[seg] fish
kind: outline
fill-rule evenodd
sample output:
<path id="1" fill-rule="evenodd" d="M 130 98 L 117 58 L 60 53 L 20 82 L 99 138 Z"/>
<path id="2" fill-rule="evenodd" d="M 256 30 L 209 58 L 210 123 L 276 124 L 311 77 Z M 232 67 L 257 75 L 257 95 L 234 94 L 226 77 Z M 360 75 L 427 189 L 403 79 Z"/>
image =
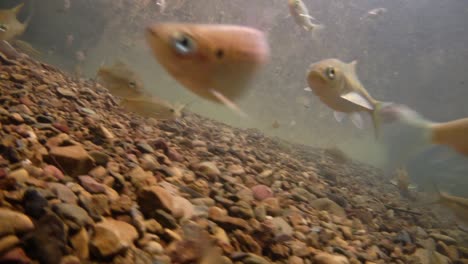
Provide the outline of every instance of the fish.
<path id="1" fill-rule="evenodd" d="M 333 110 L 335 119 L 341 123 L 348 113 L 350 118 L 356 127 L 363 129 L 363 120 L 359 112 L 366 112 L 370 113 L 373 121 L 375 136 L 379 136 L 380 123 L 378 111 L 381 107 L 393 103 L 379 101 L 373 98 L 368 92 L 360 81 L 357 75 L 356 70 L 357 60 L 347 63 L 335 58 L 329 58 L 311 64 L 307 72 L 307 79 L 309 87 L 306 87 L 304 90 L 312 92 L 326 105 Z"/>
<path id="2" fill-rule="evenodd" d="M 235 25 L 215 24 L 165 23 L 156 23 L 146 28 L 146 36 L 147 42 L 155 58 L 170 76 L 183 86 L 198 96 L 209 101 L 225 105 L 243 117 L 248 116 L 233 102 L 242 97 L 250 87 L 253 79 L 262 66 L 269 62 L 270 48 L 266 36 L 262 31 L 250 27 Z"/>
<path id="3" fill-rule="evenodd" d="M 464 226 L 464 227 L 468 226 L 468 198 L 452 195 L 448 193 L 440 191 L 436 183 L 432 179 L 432 183 L 437 193 L 438 199 L 434 202 L 447 208 L 454 213 L 454 215 L 460 224 Z"/>
<path id="4" fill-rule="evenodd" d="M 468 118 L 462 118 L 445 122 L 434 122 L 425 118 L 421 114 L 407 106 L 402 104 L 393 104 L 385 106 L 379 110 L 379 117 L 389 126 L 388 130 L 389 138 L 394 137 L 398 140 L 387 143 L 389 159 L 396 159 L 391 162 L 391 166 L 405 163 L 411 157 L 435 146 L 443 146 L 466 158 L 468 157 Z M 395 137 L 391 133 L 392 126 L 395 130 Z"/>
<path id="5" fill-rule="evenodd" d="M 276 129 L 280 127 L 280 125 L 278 121 L 276 120 L 272 123 L 271 127 L 274 129 Z"/>
<path id="6" fill-rule="evenodd" d="M 410 190 L 413 190 L 418 188 L 414 185 L 410 183 L 410 180 L 407 169 L 403 166 L 400 166 L 400 167 L 396 169 L 396 175 L 395 179 L 390 182 L 397 187 L 399 191 L 402 196 L 408 198 L 412 198 L 410 194 Z"/>
<path id="7" fill-rule="evenodd" d="M 311 31 L 313 35 L 312 34 L 313 38 L 316 38 L 318 33 L 324 29 L 325 27 L 322 25 L 313 23 L 312 20 L 317 20 L 311 16 L 308 9 L 302 0 L 288 0 L 288 4 L 291 16 L 293 17 L 296 23 L 307 31 Z"/>
<path id="8" fill-rule="evenodd" d="M 24 22 L 22 24 L 17 18 L 18 14 L 24 6 L 24 2 L 10 9 L 0 10 L 0 41 L 6 41 L 10 42 L 12 46 L 25 53 L 32 56 L 39 56 L 41 53 L 35 49 L 34 49 L 32 45 L 24 41 L 16 39 L 21 36 L 26 30 L 32 18 L 33 12 L 33 1 L 30 5 L 30 13 Z"/>
<path id="9" fill-rule="evenodd" d="M 186 105 L 173 105 L 163 100 L 156 97 L 140 96 L 138 97 L 126 97 L 121 99 L 119 105 L 123 108 L 128 111 L 133 112 L 143 117 L 148 118 L 154 118 L 160 120 L 173 120 L 178 118 L 182 116 L 182 111 Z"/>
<path id="10" fill-rule="evenodd" d="M 108 66 L 102 65 L 98 70 L 96 76 L 97 81 L 102 85 L 108 89 L 111 94 L 118 97 L 138 97 L 145 94 L 144 84 L 142 80 L 139 75 L 135 72 L 124 62 L 120 60 L 116 60 L 112 65 Z"/>
<path id="11" fill-rule="evenodd" d="M 381 8 L 377 8 L 369 10 L 366 14 L 361 17 L 360 20 L 368 19 L 368 18 L 381 16 L 382 15 L 387 12 L 387 9 L 382 7 Z"/>
<path id="12" fill-rule="evenodd" d="M 32 14 L 30 14 L 23 24 L 17 18 L 18 13 L 20 12 L 24 5 L 24 3 L 22 3 L 10 9 L 0 10 L 0 24 L 2 25 L 2 29 L 0 32 L 0 40 L 11 41 L 17 37 L 23 34 L 28 26 L 32 16 Z"/>

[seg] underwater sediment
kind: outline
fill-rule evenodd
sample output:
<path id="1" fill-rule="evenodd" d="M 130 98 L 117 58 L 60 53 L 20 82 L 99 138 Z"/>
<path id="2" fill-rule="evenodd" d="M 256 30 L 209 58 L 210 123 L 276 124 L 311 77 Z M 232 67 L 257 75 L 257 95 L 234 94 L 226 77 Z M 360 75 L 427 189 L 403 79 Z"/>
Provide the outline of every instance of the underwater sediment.
<path id="1" fill-rule="evenodd" d="M 426 207 L 411 206 L 378 170 L 357 162 L 337 151 L 314 148 L 264 136 L 259 130 L 239 129 L 187 112 L 180 120 L 162 121 L 142 118 L 126 112 L 117 106 L 116 99 L 103 87 L 90 80 L 77 79 L 49 65 L 21 56 L 15 59 L 1 56 L 0 77 L 0 263 L 312 263 L 429 263 L 434 255 L 446 263 L 468 263 L 467 235 L 449 222 L 443 222 Z"/>

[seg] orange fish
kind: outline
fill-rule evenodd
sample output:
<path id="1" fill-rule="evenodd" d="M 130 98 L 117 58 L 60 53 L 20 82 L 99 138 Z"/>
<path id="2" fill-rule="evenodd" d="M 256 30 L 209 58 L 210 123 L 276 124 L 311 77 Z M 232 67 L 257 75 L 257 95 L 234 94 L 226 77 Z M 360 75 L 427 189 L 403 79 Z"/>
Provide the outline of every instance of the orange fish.
<path id="1" fill-rule="evenodd" d="M 384 103 L 375 99 L 369 94 L 360 81 L 356 72 L 356 61 L 349 63 L 345 63 L 337 59 L 332 58 L 319 61 L 310 65 L 307 74 L 307 79 L 309 86 L 303 90 L 313 92 L 322 102 L 335 111 L 334 114 L 336 120 L 340 122 L 344 119 L 346 114 L 349 114 L 352 122 L 359 128 L 363 129 L 363 120 L 358 112 L 367 112 L 371 114 L 373 120 L 376 137 L 378 136 L 380 123 L 376 114 L 376 110 L 380 109 Z"/>
<path id="2" fill-rule="evenodd" d="M 147 40 L 156 59 L 171 76 L 186 88 L 203 98 L 211 101 L 224 104 L 241 115 L 245 115 L 233 101 L 241 97 L 248 89 L 250 83 L 257 72 L 268 60 L 270 55 L 270 49 L 265 34 L 259 30 L 248 27 L 233 25 L 166 23 L 157 23 L 147 28 Z"/>

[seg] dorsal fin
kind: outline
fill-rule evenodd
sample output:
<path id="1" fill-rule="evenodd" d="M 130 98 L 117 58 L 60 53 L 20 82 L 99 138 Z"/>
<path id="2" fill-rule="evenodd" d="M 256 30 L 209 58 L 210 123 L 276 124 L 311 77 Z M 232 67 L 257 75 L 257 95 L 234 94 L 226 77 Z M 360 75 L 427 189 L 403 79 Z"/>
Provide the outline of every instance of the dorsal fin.
<path id="1" fill-rule="evenodd" d="M 14 13 L 16 15 L 20 12 L 24 5 L 24 3 L 22 3 L 16 6 L 11 9 L 12 13 Z"/>
<path id="2" fill-rule="evenodd" d="M 351 61 L 348 65 L 349 65 L 351 70 L 352 70 L 352 72 L 356 74 L 356 72 L 357 60 L 355 60 Z"/>

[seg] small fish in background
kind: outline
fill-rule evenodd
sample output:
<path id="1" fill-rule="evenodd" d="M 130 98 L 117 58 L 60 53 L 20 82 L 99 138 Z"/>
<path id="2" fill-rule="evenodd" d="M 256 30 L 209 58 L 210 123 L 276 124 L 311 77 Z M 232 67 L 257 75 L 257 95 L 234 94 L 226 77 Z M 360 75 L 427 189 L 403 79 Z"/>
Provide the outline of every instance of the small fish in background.
<path id="1" fill-rule="evenodd" d="M 351 160 L 341 149 L 335 146 L 333 147 L 327 148 L 323 150 L 323 154 L 330 157 L 336 162 L 340 164 L 345 164 L 350 162 Z"/>
<path id="2" fill-rule="evenodd" d="M 382 7 L 381 8 L 377 8 L 370 10 L 359 19 L 362 20 L 369 19 L 371 18 L 375 18 L 380 16 L 387 12 L 387 9 Z"/>
<path id="3" fill-rule="evenodd" d="M 438 195 L 438 199 L 435 203 L 439 204 L 446 208 L 450 209 L 454 214 L 460 226 L 465 230 L 468 226 L 468 198 L 464 197 L 457 196 L 451 195 L 445 192 L 441 192 L 436 184 L 433 182 L 434 187 Z"/>
<path id="4" fill-rule="evenodd" d="M 63 3 L 62 7 L 57 10 L 58 12 L 62 12 L 64 13 L 69 11 L 71 7 L 71 0 L 64 0 Z"/>
<path id="5" fill-rule="evenodd" d="M 468 157 L 468 118 L 464 118 L 446 122 L 437 123 L 426 119 L 416 111 L 404 105 L 398 104 L 391 104 L 380 109 L 379 114 L 381 118 L 389 126 L 388 130 L 388 134 L 398 140 L 387 143 L 389 150 L 389 159 L 396 160 L 391 162 L 391 166 L 403 164 L 413 156 L 436 145 L 447 147 L 459 154 Z M 391 130 L 393 127 L 396 135 L 392 135 Z"/>
<path id="6" fill-rule="evenodd" d="M 309 86 L 303 90 L 313 92 L 327 106 L 334 110 L 334 118 L 341 123 L 348 113 L 350 118 L 356 127 L 363 129 L 363 120 L 359 112 L 368 112 L 371 116 L 373 121 L 375 136 L 379 137 L 380 121 L 377 112 L 382 106 L 391 103 L 382 102 L 375 99 L 371 96 L 362 84 L 359 79 L 356 72 L 356 68 L 357 60 L 350 63 L 346 63 L 340 60 L 334 58 L 330 58 L 316 62 L 310 65 L 307 74 L 307 79 Z"/>
<path id="7" fill-rule="evenodd" d="M 164 12 L 166 8 L 166 1 L 164 0 L 156 0 L 156 5 L 158 5 L 159 9 L 159 11 L 161 14 L 164 13 Z"/>
<path id="8" fill-rule="evenodd" d="M 401 167 L 397 168 L 396 172 L 396 176 L 395 179 L 391 180 L 391 183 L 398 188 L 399 192 L 400 192 L 401 196 L 408 198 L 412 198 L 410 194 L 410 190 L 413 190 L 417 188 L 416 186 L 411 184 L 410 181 L 409 175 L 405 167 Z"/>
<path id="9" fill-rule="evenodd" d="M 74 35 L 72 34 L 68 34 L 66 37 L 65 44 L 67 48 L 69 48 L 73 45 L 74 39 Z"/>
<path id="10" fill-rule="evenodd" d="M 143 96 L 133 98 L 129 97 L 122 98 L 119 104 L 121 107 L 128 111 L 133 112 L 143 117 L 148 118 L 154 118 L 160 120 L 173 120 L 178 118 L 182 116 L 182 111 L 185 107 L 185 105 L 173 105 L 165 101 L 155 97 Z"/>
<path id="11" fill-rule="evenodd" d="M 148 43 L 151 48 L 156 59 L 171 76 L 186 88 L 199 96 L 210 101 L 223 104 L 241 116 L 248 117 L 233 101 L 244 95 L 259 69 L 269 60 L 270 50 L 266 36 L 263 32 L 253 28 L 234 25 L 212 24 L 168 23 L 157 23 L 147 28 L 146 35 Z"/>
<path id="12" fill-rule="evenodd" d="M 115 63 L 109 66 L 103 65 L 98 69 L 96 76 L 97 82 L 109 90 L 109 92 L 115 96 L 120 97 L 136 97 L 141 96 L 144 92 L 144 85 L 142 80 L 139 75 L 135 72 L 124 62 L 118 59 Z"/>
<path id="13" fill-rule="evenodd" d="M 86 59 L 86 55 L 84 51 L 83 50 L 79 50 L 75 52 L 75 59 L 79 62 L 84 62 Z"/>
<path id="14" fill-rule="evenodd" d="M 312 20 L 317 20 L 309 14 L 309 11 L 306 6 L 302 0 L 288 0 L 288 4 L 290 12 L 296 23 L 307 31 L 311 31 L 312 32 L 312 36 L 315 40 L 318 36 L 318 32 L 319 33 L 324 29 L 323 25 L 313 23 Z"/>
<path id="15" fill-rule="evenodd" d="M 274 129 L 276 129 L 280 127 L 280 125 L 278 121 L 276 120 L 272 123 L 271 127 Z"/>

